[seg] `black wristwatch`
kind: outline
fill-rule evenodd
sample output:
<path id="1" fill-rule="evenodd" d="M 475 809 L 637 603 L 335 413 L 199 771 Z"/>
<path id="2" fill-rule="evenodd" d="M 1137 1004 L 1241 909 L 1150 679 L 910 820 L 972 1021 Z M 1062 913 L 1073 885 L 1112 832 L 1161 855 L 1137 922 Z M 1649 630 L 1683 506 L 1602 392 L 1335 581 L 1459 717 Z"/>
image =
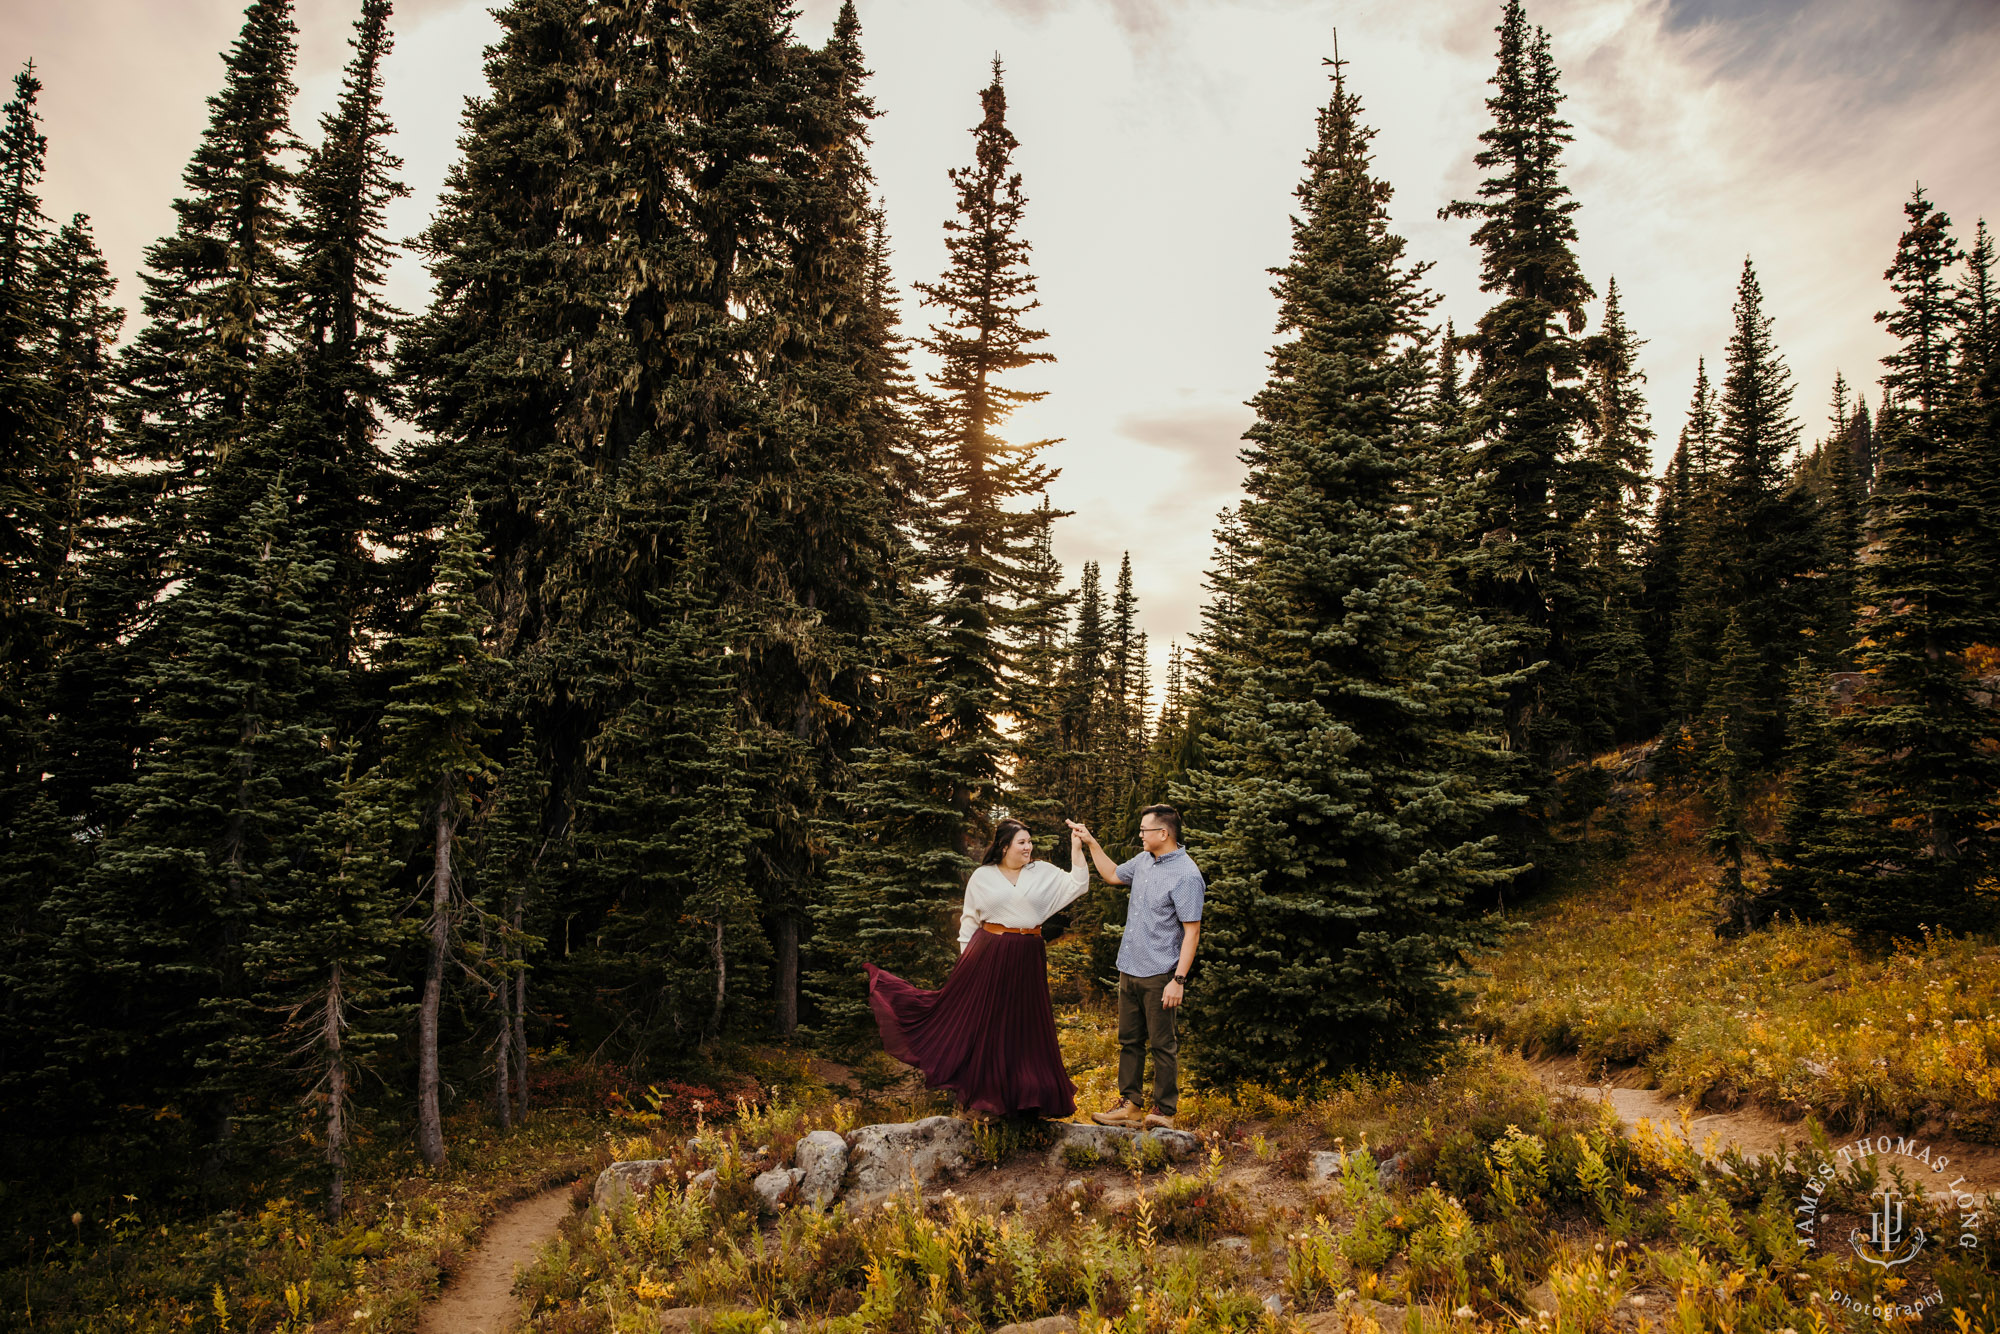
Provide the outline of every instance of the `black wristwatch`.
<path id="1" fill-rule="evenodd" d="M 1183 985 L 1185 987 L 1187 979 L 1185 975 L 1174 975 L 1171 980 L 1174 983 Z"/>

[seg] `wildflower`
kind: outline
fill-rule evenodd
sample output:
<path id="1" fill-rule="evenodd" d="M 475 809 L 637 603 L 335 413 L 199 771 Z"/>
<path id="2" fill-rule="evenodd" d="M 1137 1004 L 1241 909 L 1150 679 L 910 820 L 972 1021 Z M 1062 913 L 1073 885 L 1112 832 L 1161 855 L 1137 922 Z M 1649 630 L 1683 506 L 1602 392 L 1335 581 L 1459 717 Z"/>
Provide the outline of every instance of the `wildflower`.
<path id="1" fill-rule="evenodd" d="M 1466 1320 L 1473 1318 L 1475 1311 L 1468 1305 L 1461 1305 L 1454 1313 L 1456 1319 Z"/>
<path id="2" fill-rule="evenodd" d="M 1644 1294 L 1634 1293 L 1629 1298 L 1630 1303 L 1637 1306 L 1643 1306 L 1647 1304 L 1647 1299 Z"/>
<path id="3" fill-rule="evenodd" d="M 1598 1252 L 1602 1253 L 1605 1249 L 1603 1242 L 1599 1242 L 1595 1244 L 1594 1250 Z"/>

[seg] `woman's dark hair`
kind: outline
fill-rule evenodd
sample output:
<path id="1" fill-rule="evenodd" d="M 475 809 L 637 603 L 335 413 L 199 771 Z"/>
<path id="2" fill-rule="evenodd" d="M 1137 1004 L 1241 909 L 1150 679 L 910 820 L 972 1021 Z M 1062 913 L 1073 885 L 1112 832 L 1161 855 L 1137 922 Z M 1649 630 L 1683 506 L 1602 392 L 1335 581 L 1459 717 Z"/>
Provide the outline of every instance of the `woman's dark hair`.
<path id="1" fill-rule="evenodd" d="M 997 865 L 1016 835 L 1027 828 L 1021 821 L 1009 818 L 1002 820 L 995 831 L 993 840 L 982 861 L 982 865 Z"/>

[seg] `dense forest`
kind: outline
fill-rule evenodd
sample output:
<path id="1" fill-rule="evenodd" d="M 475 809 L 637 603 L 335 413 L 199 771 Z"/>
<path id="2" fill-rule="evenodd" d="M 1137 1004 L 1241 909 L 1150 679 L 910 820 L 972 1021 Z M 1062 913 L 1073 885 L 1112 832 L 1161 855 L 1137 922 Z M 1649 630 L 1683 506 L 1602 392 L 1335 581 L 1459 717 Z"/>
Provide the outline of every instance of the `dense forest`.
<path id="1" fill-rule="evenodd" d="M 453 1104 L 529 1116 L 531 1063 L 582 1054 L 662 1077 L 724 1043 L 776 1039 L 846 1053 L 872 1040 L 861 962 L 933 982 L 948 968 L 959 888 L 1002 809 L 1050 835 L 1077 816 L 1119 848 L 1147 802 L 1179 804 L 1211 892 L 1189 1021 L 1200 1079 L 1298 1080 L 1420 1062 L 1451 1033 L 1459 976 L 1501 933 L 1493 909 L 1545 885 L 1621 770 L 1701 794 L 1723 883 L 1718 930 L 1827 918 L 1871 939 L 1991 925 L 2000 785 L 2000 313 L 1991 236 L 1913 192 L 1879 316 L 1896 343 L 1875 386 L 1834 381 L 1824 428 L 1807 428 L 1754 265 L 1744 264 L 1723 347 L 1697 367 L 1665 475 L 1653 476 L 1654 419 L 1615 279 L 1583 272 L 1550 37 L 1509 0 L 1462 217 L 1491 303 L 1473 329 L 1436 328 L 1425 266 L 1405 253 L 1364 110 L 1338 63 L 1296 194 L 1268 374 L 1243 451 L 1246 497 L 1220 519 L 1201 632 L 1153 682 L 1130 562 L 1069 577 L 1054 555 L 1051 444 L 1008 434 L 1046 353 L 1002 66 L 979 91 L 942 274 L 899 294 L 869 160 L 869 74 L 851 1 L 823 46 L 802 42 L 780 0 L 512 0 L 422 250 L 434 287 L 420 313 L 387 305 L 385 208 L 404 191 L 381 94 L 390 0 L 362 0 L 340 103 L 313 131 L 295 126 L 290 0 L 252 0 L 129 320 L 85 218 L 47 219 L 34 65 L 17 75 L 0 130 L 0 1052 L 0 1176 L 212 1199 L 246 1171 L 288 1161 L 336 1214 L 356 1145 L 402 1136 L 439 1164 Z M 1071 915 L 1101 979 L 1123 905 L 1101 890 Z"/>

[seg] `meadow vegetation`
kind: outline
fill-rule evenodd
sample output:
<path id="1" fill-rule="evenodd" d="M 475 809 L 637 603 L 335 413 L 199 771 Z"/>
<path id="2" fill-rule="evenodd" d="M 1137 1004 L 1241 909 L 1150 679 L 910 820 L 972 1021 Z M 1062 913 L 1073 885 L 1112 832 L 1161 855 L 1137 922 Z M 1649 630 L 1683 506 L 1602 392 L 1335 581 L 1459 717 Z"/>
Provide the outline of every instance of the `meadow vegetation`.
<path id="1" fill-rule="evenodd" d="M 1927 933 L 1915 939 L 1872 942 L 1827 923 L 1780 922 L 1748 934 L 1722 938 L 1714 932 L 1717 872 L 1700 839 L 1710 815 L 1699 801 L 1673 794 L 1653 794 L 1637 802 L 1621 817 L 1629 833 L 1597 839 L 1597 854 L 1570 877 L 1568 886 L 1519 914 L 1526 929 L 1485 965 L 1471 1013 L 1477 1032 L 1531 1055 L 1575 1054 L 1596 1072 L 1637 1064 L 1662 1089 L 1711 1107 L 1759 1106 L 1790 1119 L 1810 1113 L 1837 1131 L 1880 1126 L 1994 1142 L 2000 1140 L 2000 952 L 1992 936 Z"/>
<path id="2" fill-rule="evenodd" d="M 621 1157 L 667 1157 L 675 1169 L 652 1195 L 576 1215 L 521 1281 L 537 1334 L 608 1334 L 661 1328 L 662 1311 L 714 1332 L 877 1334 L 980 1330 L 1070 1311 L 1086 1334 L 1365 1329 L 1401 1315 L 1406 1331 L 1815 1331 L 1886 1326 L 1826 1303 L 1832 1291 L 1869 1304 L 1937 1289 L 1932 1319 L 1944 1328 L 2000 1330 L 2000 1287 L 1981 1252 L 1940 1245 L 1891 1278 L 1805 1244 L 1794 1206 L 1815 1180 L 1822 1236 L 1866 1228 L 1876 1165 L 1841 1159 L 1824 1134 L 1786 1158 L 1753 1160 L 1690 1141 L 1689 1126 L 1646 1125 L 1628 1135 L 1604 1106 L 1551 1094 L 1521 1057 L 1467 1034 L 1427 1078 L 1353 1076 L 1312 1090 L 1243 1086 L 1184 1096 L 1181 1123 L 1208 1140 L 1206 1157 L 1188 1166 L 1064 1157 L 1062 1183 L 1032 1192 L 1005 1190 L 1008 1172 L 1036 1182 L 1048 1139 L 1016 1127 L 981 1142 L 999 1186 L 975 1177 L 956 1189 L 914 1190 L 855 1208 L 761 1210 L 749 1182 L 809 1128 L 846 1129 L 877 1110 L 831 1096 L 728 1109 L 692 1134 L 664 1115 L 615 1149 Z M 1080 1087 L 1110 1086 L 1110 1014 L 1082 1005 L 1060 1016 L 1065 1049 Z M 1963 1220 L 1945 1199 L 1917 1197 L 1909 1218 L 1938 1238 L 1957 1237 Z M 1340 1157 L 1333 1176 L 1313 1180 L 1312 1158 L 1330 1150 Z M 691 1179 L 706 1166 L 719 1172 L 714 1196 Z"/>

